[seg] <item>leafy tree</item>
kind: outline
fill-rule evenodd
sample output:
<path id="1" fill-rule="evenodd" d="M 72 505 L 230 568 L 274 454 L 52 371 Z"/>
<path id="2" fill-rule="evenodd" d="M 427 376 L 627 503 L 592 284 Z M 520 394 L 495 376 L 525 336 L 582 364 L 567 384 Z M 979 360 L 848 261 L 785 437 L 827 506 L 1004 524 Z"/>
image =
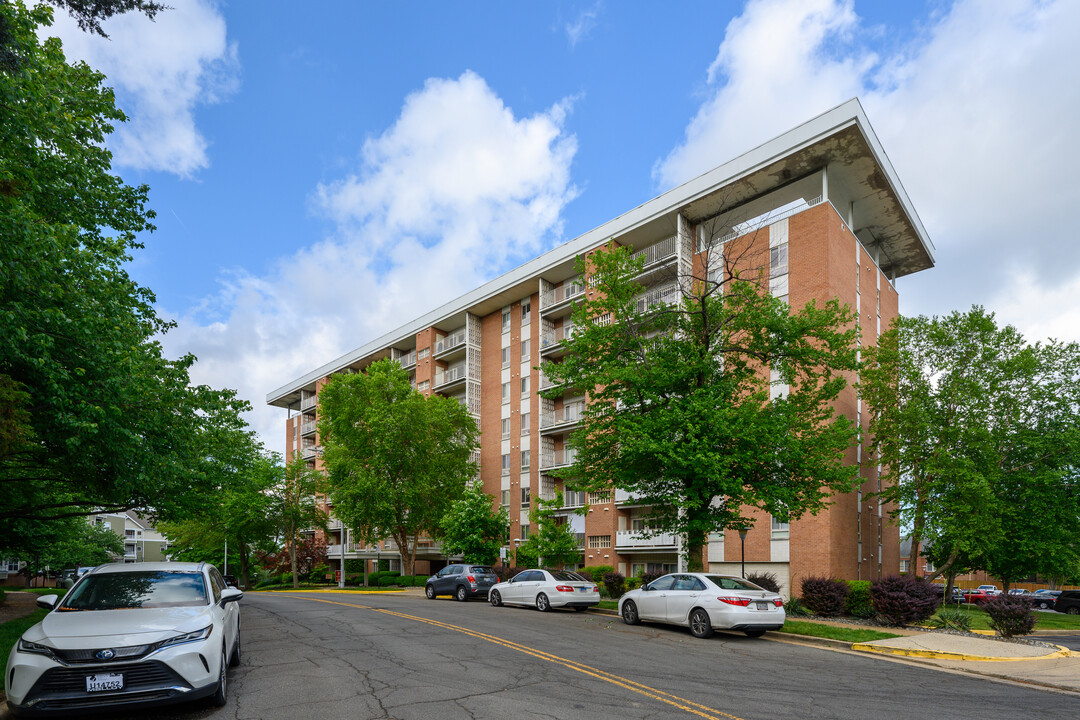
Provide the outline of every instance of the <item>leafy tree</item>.
<path id="1" fill-rule="evenodd" d="M 555 512 L 563 505 L 563 497 L 560 490 L 552 500 L 544 500 L 534 499 L 534 506 L 529 512 L 530 532 L 528 537 L 517 549 L 516 560 L 518 565 L 561 567 L 567 564 L 579 562 L 582 555 L 576 537 L 568 523 L 560 522 Z"/>
<path id="2" fill-rule="evenodd" d="M 328 473 L 329 496 L 333 501 L 335 515 L 370 541 L 392 536 L 401 551 L 403 563 L 414 574 L 415 543 L 422 534 L 437 535 L 442 520 L 453 503 L 464 495 L 466 485 L 476 471 L 470 456 L 477 446 L 477 425 L 464 406 L 453 399 L 434 395 L 426 397 L 414 390 L 404 369 L 392 360 L 374 362 L 364 373 L 334 375 L 319 393 L 319 433 L 324 445 L 323 460 Z"/>
<path id="3" fill-rule="evenodd" d="M 82 30 L 93 33 L 105 38 L 109 37 L 102 28 L 101 23 L 113 16 L 131 11 L 138 11 L 145 14 L 148 18 L 153 19 L 157 13 L 169 7 L 165 5 L 151 0 L 46 0 L 47 2 L 67 10 L 76 21 Z"/>
<path id="4" fill-rule="evenodd" d="M 683 534 L 689 568 L 700 569 L 708 534 L 753 524 L 744 511 L 755 507 L 784 518 L 795 518 L 822 510 L 830 493 L 851 490 L 858 469 L 842 460 L 857 434 L 853 422 L 835 412 L 832 404 L 846 383 L 844 373 L 856 367 L 854 315 L 835 300 L 794 309 L 770 294 L 755 261 L 753 239 L 743 238 L 709 248 L 690 274 L 669 278 L 678 289 L 677 303 L 653 303 L 636 279 L 644 260 L 634 261 L 624 248 L 609 247 L 577 262 L 596 293 L 573 312 L 574 333 L 564 344 L 570 352 L 561 363 L 544 363 L 544 373 L 558 384 L 587 390 L 590 400 L 579 428 L 570 437 L 577 454 L 573 467 L 560 474 L 575 488 L 589 490 L 625 489 L 654 507 L 652 531 Z M 789 387 L 787 394 L 774 394 L 769 371 Z"/>
<path id="5" fill-rule="evenodd" d="M 896 503 L 901 523 L 912 528 L 912 557 L 916 557 L 920 544 L 929 540 L 938 575 L 955 573 L 959 569 L 985 569 L 1007 584 L 1034 573 L 1052 576 L 1080 574 L 1080 549 L 1074 540 L 1080 533 L 1080 393 L 1080 346 L 1074 343 L 1027 343 L 1013 326 L 999 327 L 992 314 L 978 306 L 942 317 L 901 318 L 867 354 L 861 389 L 871 413 L 871 430 L 887 484 L 883 499 Z"/>
<path id="6" fill-rule="evenodd" d="M 461 498 L 452 504 L 440 524 L 442 550 L 447 557 L 460 555 L 470 562 L 493 564 L 499 556 L 500 550 L 505 544 L 509 519 L 505 508 L 495 509 L 494 498 L 484 493 L 479 483 L 468 483 Z"/>
<path id="7" fill-rule="evenodd" d="M 238 413 L 249 407 L 231 392 L 190 385 L 188 371 L 195 358 L 165 359 L 158 337 L 172 326 L 155 315 L 153 294 L 133 281 L 125 271 L 140 232 L 152 231 L 153 212 L 146 207 L 148 188 L 129 186 L 111 172 L 111 156 L 103 142 L 115 123 L 125 120 L 102 76 L 84 64 L 67 65 L 58 38 L 40 39 L 37 30 L 51 23 L 51 9 L 40 5 L 28 10 L 21 1 L 0 3 L 0 24 L 6 36 L 0 68 L 0 292 L 0 450 L 0 545 L 15 535 L 15 519 L 48 520 L 136 508 L 167 517 L 196 502 L 218 483 L 218 433 L 242 426 Z"/>
<path id="8" fill-rule="evenodd" d="M 305 541 L 304 531 L 314 528 L 327 529 L 328 515 L 321 502 L 321 495 L 326 491 L 325 477 L 319 472 L 310 468 L 297 453 L 285 467 L 282 480 L 271 487 L 268 493 L 271 499 L 269 516 L 274 520 L 284 541 L 285 551 L 289 556 L 294 588 L 299 586 L 298 569 L 302 563 L 299 558 L 301 551 L 300 545 Z M 325 547 L 320 555 L 323 563 L 326 559 Z"/>
<path id="9" fill-rule="evenodd" d="M 67 518 L 62 520 L 45 523 L 21 521 L 27 527 L 28 533 L 20 536 L 17 549 L 8 549 L 12 556 L 26 563 L 25 571 L 28 584 L 31 577 L 46 569 L 57 570 L 70 567 L 100 565 L 124 554 L 123 540 L 107 526 L 89 523 L 85 518 Z"/>

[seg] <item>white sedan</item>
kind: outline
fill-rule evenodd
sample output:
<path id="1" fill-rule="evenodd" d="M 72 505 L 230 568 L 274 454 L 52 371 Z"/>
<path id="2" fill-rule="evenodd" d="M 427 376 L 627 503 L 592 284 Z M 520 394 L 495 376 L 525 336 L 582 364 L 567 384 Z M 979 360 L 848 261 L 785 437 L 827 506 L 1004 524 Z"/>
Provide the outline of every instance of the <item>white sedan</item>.
<path id="1" fill-rule="evenodd" d="M 45 595 L 36 602 L 51 611 L 41 622 L 28 629 L 11 650 L 4 679 L 8 703 L 17 715 L 93 712 L 114 707 L 130 710 L 212 696 L 215 706 L 226 704 L 226 669 L 241 662 L 239 606 L 242 591 L 227 587 L 217 568 L 203 563 L 136 563 L 103 565 L 84 575 L 61 601 L 57 595 Z"/>
<path id="2" fill-rule="evenodd" d="M 510 580 L 496 584 L 489 590 L 488 597 L 490 603 L 496 607 L 505 604 L 535 606 L 537 610 L 544 612 L 556 607 L 570 607 L 579 612 L 598 604 L 600 599 L 598 586 L 592 581 L 570 571 L 531 569 L 520 572 Z"/>
<path id="3" fill-rule="evenodd" d="M 786 620 L 782 597 L 741 578 L 707 573 L 679 573 L 666 575 L 638 589 L 626 593 L 619 601 L 619 613 L 627 624 L 634 625 L 644 620 L 676 624 L 689 627 L 693 636 L 703 638 L 711 636 L 714 629 L 742 631 L 751 637 L 759 637 L 767 631 L 780 629 Z"/>

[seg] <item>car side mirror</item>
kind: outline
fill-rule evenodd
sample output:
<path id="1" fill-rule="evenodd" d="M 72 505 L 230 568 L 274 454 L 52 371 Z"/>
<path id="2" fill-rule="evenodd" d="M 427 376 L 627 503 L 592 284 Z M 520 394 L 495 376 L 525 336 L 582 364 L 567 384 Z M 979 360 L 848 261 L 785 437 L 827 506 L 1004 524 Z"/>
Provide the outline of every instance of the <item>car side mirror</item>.
<path id="1" fill-rule="evenodd" d="M 38 607 L 48 610 L 52 610 L 59 599 L 58 595 L 52 594 L 54 595 L 45 595 L 37 598 L 36 603 Z"/>
<path id="2" fill-rule="evenodd" d="M 236 588 L 225 588 L 221 593 L 221 597 L 220 604 L 223 606 L 231 602 L 239 601 L 243 596 L 243 592 Z"/>
<path id="3" fill-rule="evenodd" d="M 652 590 L 651 583 L 650 584 L 646 584 L 642 586 L 642 590 L 645 591 L 650 591 Z"/>

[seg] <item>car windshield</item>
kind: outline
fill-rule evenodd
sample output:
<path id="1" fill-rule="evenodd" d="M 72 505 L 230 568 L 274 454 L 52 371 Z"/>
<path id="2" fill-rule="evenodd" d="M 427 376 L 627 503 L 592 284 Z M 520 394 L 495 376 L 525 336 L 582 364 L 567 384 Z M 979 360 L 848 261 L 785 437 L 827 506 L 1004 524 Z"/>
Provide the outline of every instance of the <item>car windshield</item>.
<path id="1" fill-rule="evenodd" d="M 139 571 L 89 575 L 68 594 L 58 609 L 60 611 L 85 611 L 142 608 L 188 607 L 202 606 L 209 603 L 202 572 L 150 571 Z"/>
<path id="2" fill-rule="evenodd" d="M 585 581 L 585 578 L 575 573 L 568 571 L 550 571 L 552 578 L 557 581 Z"/>
<path id="3" fill-rule="evenodd" d="M 764 588 L 742 579 L 738 578 L 722 576 L 713 576 L 709 575 L 707 579 L 721 589 L 730 590 L 739 590 L 764 591 Z"/>

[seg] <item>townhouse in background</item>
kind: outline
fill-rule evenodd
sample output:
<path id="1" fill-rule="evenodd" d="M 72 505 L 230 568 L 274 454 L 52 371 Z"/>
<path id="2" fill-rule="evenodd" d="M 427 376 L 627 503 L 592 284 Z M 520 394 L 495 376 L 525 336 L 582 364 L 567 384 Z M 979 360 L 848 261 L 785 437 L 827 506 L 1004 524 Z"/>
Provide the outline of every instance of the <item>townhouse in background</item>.
<path id="1" fill-rule="evenodd" d="M 485 491 L 509 510 L 511 543 L 528 537 L 528 508 L 536 498 L 552 498 L 562 485 L 550 473 L 573 463 L 574 450 L 567 440 L 579 419 L 585 398 L 572 390 L 553 400 L 538 395 L 551 386 L 537 367 L 544 361 L 558 362 L 564 353 L 561 340 L 572 333 L 571 308 L 589 294 L 588 284 L 575 272 L 575 259 L 613 241 L 646 259 L 640 282 L 647 288 L 643 301 L 657 302 L 677 299 L 677 276 L 687 277 L 706 242 L 738 240 L 758 252 L 772 292 L 795 307 L 836 297 L 857 311 L 863 344 L 873 344 L 899 312 L 896 279 L 934 266 L 934 248 L 858 101 L 853 99 L 683 185 L 665 193 L 450 302 L 267 394 L 267 403 L 288 410 L 285 432 L 287 458 L 297 453 L 321 470 L 316 420 L 318 391 L 332 373 L 360 371 L 382 357 L 396 359 L 408 370 L 418 391 L 455 397 L 471 411 L 481 429 L 480 476 Z M 856 491 L 834 497 L 824 512 L 788 523 L 759 512 L 744 539 L 734 530 L 712 536 L 708 549 L 708 570 L 737 575 L 741 570 L 774 572 L 786 591 L 803 576 L 818 575 L 869 580 L 899 571 L 899 535 L 885 508 L 868 495 L 880 488 L 877 469 L 856 446 L 846 460 L 859 466 L 862 484 Z M 589 494 L 565 491 L 563 515 L 579 539 L 586 565 L 611 565 L 627 576 L 646 570 L 670 571 L 680 566 L 680 537 L 646 533 L 649 510 L 621 491 Z M 333 521 L 328 555 L 336 570 L 344 540 L 348 559 L 398 558 L 392 545 L 361 546 Z M 865 428 L 868 420 L 853 385 L 838 398 L 837 409 Z M 435 570 L 447 562 L 434 542 L 418 547 L 417 575 Z M 585 517 L 572 512 L 588 504 Z"/>

